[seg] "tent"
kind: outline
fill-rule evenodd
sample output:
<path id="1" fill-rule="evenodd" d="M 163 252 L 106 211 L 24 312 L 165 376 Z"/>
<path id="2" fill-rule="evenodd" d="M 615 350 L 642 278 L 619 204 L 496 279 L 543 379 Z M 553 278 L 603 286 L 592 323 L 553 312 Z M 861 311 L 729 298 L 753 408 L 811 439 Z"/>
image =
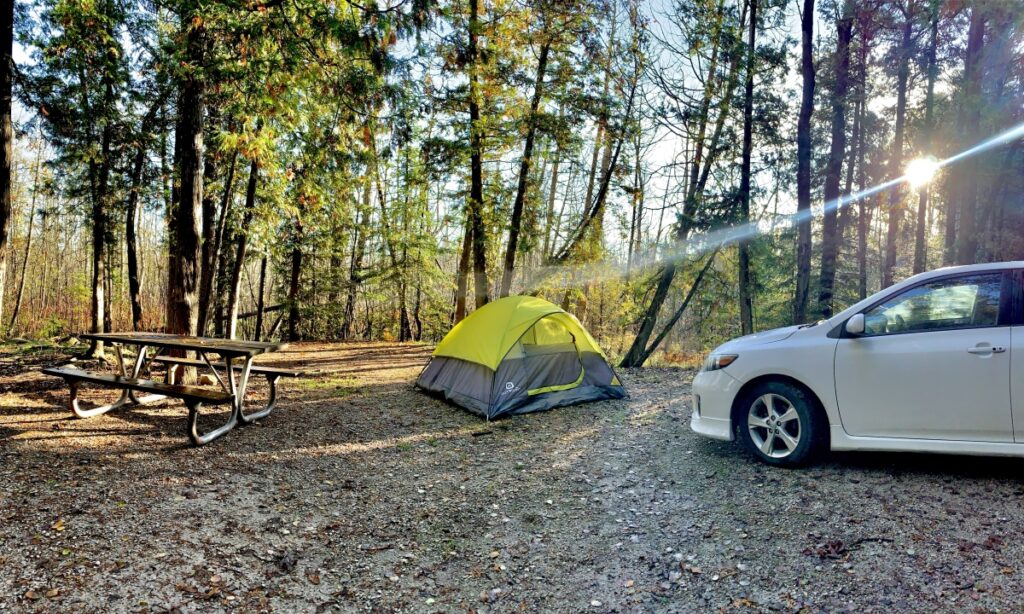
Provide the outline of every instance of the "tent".
<path id="1" fill-rule="evenodd" d="M 625 397 L 626 393 L 599 346 L 576 318 L 550 302 L 530 296 L 513 296 L 494 301 L 475 311 L 455 326 L 436 348 L 428 364 L 417 379 L 417 387 L 440 396 L 489 420 L 505 414 L 520 414 L 590 401 Z"/>

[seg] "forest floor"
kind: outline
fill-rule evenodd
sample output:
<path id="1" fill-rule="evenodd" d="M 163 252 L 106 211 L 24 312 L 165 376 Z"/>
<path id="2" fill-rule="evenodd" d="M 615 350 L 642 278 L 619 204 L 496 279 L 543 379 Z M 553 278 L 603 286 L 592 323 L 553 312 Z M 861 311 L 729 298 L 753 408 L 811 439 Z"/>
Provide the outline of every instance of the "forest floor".
<path id="1" fill-rule="evenodd" d="M 735 445 L 703 440 L 688 431 L 690 371 L 660 369 L 620 372 L 631 396 L 625 401 L 601 402 L 489 423 L 418 392 L 411 385 L 430 352 L 428 347 L 396 344 L 298 344 L 272 357 L 277 364 L 320 371 L 305 381 L 285 381 L 278 410 L 260 425 L 238 429 L 211 445 L 193 449 L 184 436 L 185 409 L 173 403 L 123 410 L 89 420 L 72 420 L 62 407 L 67 392 L 61 382 L 39 375 L 39 368 L 68 358 L 55 349 L 0 355 L 0 611 L 422 611 L 481 612 L 782 611 L 1003 611 L 1019 609 L 1024 591 L 1024 514 L 1024 461 L 882 454 L 834 455 L 820 465 L 802 471 L 775 470 L 754 462 Z"/>

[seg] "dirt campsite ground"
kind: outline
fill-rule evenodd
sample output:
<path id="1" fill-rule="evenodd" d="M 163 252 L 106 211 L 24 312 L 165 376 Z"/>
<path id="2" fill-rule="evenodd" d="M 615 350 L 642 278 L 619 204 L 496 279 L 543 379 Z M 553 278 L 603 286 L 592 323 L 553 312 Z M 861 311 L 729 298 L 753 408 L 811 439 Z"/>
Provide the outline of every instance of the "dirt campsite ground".
<path id="1" fill-rule="evenodd" d="M 620 373 L 632 396 L 628 400 L 596 403 L 489 423 L 413 390 L 412 384 L 430 348 L 395 344 L 299 345 L 271 357 L 276 363 L 319 371 L 307 380 L 285 382 L 279 410 L 261 424 L 237 430 L 203 449 L 185 445 L 183 408 L 169 403 L 83 420 L 70 419 L 62 407 L 67 390 L 37 370 L 67 358 L 54 350 L 3 354 L 0 375 L 0 610 L 117 612 L 278 611 L 552 612 L 715 611 L 1014 611 L 1024 605 L 1024 514 L 1024 463 L 1015 460 L 879 454 L 838 455 L 807 471 L 772 470 L 754 462 L 733 445 L 701 440 L 688 431 L 690 371 L 654 369 Z"/>

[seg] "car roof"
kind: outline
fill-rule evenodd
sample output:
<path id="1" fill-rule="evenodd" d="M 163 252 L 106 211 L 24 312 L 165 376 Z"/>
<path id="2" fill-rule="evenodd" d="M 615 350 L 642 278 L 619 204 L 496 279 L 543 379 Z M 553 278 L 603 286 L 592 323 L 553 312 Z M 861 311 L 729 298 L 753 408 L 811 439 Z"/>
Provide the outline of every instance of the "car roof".
<path id="1" fill-rule="evenodd" d="M 923 278 L 954 273 L 993 270 L 997 270 L 1011 268 L 1024 268 L 1024 261 L 1007 261 L 1005 262 L 997 262 L 950 266 L 931 270 L 914 276 L 908 279 Z"/>

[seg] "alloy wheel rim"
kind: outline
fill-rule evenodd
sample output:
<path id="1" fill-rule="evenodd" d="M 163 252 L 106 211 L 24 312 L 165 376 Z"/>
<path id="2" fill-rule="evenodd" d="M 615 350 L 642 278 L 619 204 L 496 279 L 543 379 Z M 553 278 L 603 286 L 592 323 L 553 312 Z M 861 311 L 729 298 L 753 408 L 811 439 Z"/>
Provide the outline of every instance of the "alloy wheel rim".
<path id="1" fill-rule="evenodd" d="M 752 441 L 757 449 L 766 456 L 779 459 L 789 457 L 798 447 L 802 433 L 800 418 L 793 404 L 786 398 L 777 394 L 767 393 L 754 400 L 748 411 L 747 428 Z"/>

